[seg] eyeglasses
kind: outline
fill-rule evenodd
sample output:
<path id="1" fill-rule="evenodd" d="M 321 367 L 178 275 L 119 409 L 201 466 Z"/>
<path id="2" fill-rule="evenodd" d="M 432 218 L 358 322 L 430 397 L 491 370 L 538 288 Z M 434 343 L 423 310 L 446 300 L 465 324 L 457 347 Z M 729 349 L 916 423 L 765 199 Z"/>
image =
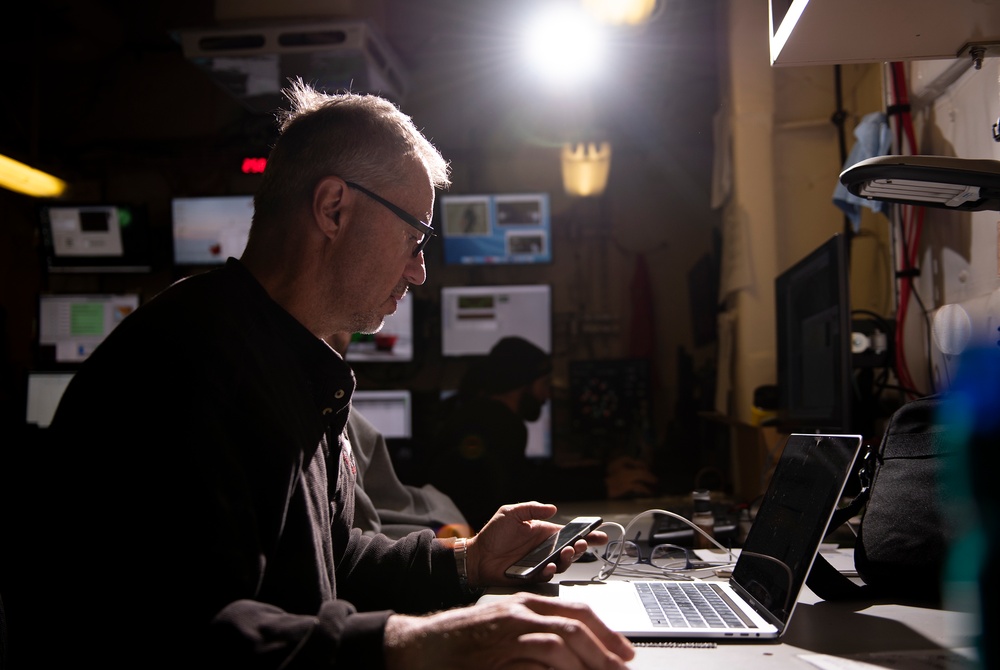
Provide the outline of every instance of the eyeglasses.
<path id="1" fill-rule="evenodd" d="M 642 564 L 646 564 L 667 571 L 675 571 L 697 569 L 708 566 L 700 561 L 692 561 L 691 553 L 687 548 L 670 544 L 662 544 L 652 547 L 648 555 L 643 555 L 639 545 L 631 541 L 614 541 L 607 545 L 603 557 L 606 562 L 613 563 L 624 566 Z"/>
<path id="2" fill-rule="evenodd" d="M 413 255 L 415 257 L 421 253 L 429 241 L 435 234 L 431 225 L 418 219 L 396 205 L 371 191 L 353 182 L 345 181 L 346 185 L 362 193 L 384 206 L 409 225 L 424 233 L 422 239 L 418 242 Z"/>

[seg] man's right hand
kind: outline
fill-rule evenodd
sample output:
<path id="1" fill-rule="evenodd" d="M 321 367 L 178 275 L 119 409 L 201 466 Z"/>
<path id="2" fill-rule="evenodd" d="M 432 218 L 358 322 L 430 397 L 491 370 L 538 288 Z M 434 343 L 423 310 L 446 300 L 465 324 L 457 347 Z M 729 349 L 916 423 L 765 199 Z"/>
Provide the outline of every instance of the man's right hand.
<path id="1" fill-rule="evenodd" d="M 526 593 L 520 593 L 488 604 L 454 609 L 420 617 L 393 615 L 387 621 L 385 635 L 386 667 L 390 670 L 438 670 L 442 668 L 478 670 L 491 670 L 495 668 L 548 668 L 572 670 L 623 670 L 635 652 L 626 638 L 608 629 L 587 606 Z"/>

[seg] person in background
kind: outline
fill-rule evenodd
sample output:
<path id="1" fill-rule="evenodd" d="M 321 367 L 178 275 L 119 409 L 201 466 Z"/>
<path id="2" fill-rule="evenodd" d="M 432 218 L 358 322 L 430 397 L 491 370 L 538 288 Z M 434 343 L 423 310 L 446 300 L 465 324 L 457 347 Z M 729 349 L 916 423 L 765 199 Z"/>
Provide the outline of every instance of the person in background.
<path id="1" fill-rule="evenodd" d="M 422 250 L 430 238 L 435 189 L 448 185 L 448 164 L 396 106 L 376 96 L 320 93 L 299 80 L 285 90 L 292 107 L 279 115 L 280 131 L 257 191 L 251 232 L 243 255 L 220 268 L 180 280 L 125 318 L 79 369 L 63 397 L 19 512 L 32 517 L 33 536 L 3 549 L 24 553 L 22 581 L 36 612 L 8 609 L 10 650 L 21 649 L 33 667 L 172 668 L 449 668 L 516 667 L 622 669 L 634 653 L 626 639 L 610 630 L 587 608 L 527 593 L 469 608 L 485 585 L 516 585 L 503 571 L 557 529 L 554 506 L 535 502 L 504 505 L 472 539 L 440 539 L 429 529 L 395 540 L 353 529 L 357 462 L 345 433 L 356 379 L 329 341 L 339 332 L 375 333 L 410 288 L 426 281 Z M 545 567 L 537 581 L 547 580 L 587 549 L 583 539 Z M 587 540 L 602 544 L 608 536 L 596 530 Z"/>
<path id="2" fill-rule="evenodd" d="M 366 534 L 382 533 L 394 539 L 423 528 L 432 528 L 439 537 L 470 537 L 473 533 L 466 519 L 450 498 L 430 484 L 419 487 L 401 484 L 394 468 L 384 436 L 352 405 L 346 431 L 357 463 L 357 479 L 355 489 L 355 512 L 354 525 Z M 336 351 L 346 358 L 346 353 L 351 340 L 351 333 L 342 333 L 335 336 L 330 343 Z"/>
<path id="3" fill-rule="evenodd" d="M 658 480 L 645 466 L 634 459 L 616 459 L 598 468 L 574 468 L 572 473 L 560 472 L 554 467 L 531 463 L 525 454 L 528 438 L 527 422 L 537 421 L 551 394 L 552 358 L 536 345 L 521 337 L 507 336 L 497 341 L 483 360 L 471 366 L 462 379 L 458 392 L 445 401 L 444 418 L 437 433 L 434 462 L 431 471 L 432 482 L 451 497 L 476 529 L 487 522 L 500 500 L 514 500 L 592 498 L 615 498 L 633 495 L 650 495 Z"/>

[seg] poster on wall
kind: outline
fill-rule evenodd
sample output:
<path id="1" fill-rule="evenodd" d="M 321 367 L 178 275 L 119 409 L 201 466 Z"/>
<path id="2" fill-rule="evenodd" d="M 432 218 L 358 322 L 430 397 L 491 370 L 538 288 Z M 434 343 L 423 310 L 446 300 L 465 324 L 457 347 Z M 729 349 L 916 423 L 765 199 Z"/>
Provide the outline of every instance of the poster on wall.
<path id="1" fill-rule="evenodd" d="M 549 197 L 544 193 L 494 195 L 446 195 L 441 198 L 442 235 L 446 264 L 530 264 L 551 262 Z"/>

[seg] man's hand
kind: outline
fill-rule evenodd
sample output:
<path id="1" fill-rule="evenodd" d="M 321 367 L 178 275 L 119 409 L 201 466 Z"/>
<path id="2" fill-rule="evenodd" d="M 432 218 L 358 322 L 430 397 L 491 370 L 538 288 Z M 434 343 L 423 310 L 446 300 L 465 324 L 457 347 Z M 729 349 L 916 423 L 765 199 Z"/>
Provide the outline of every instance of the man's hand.
<path id="1" fill-rule="evenodd" d="M 547 581 L 555 574 L 565 570 L 586 551 L 588 544 L 604 545 L 608 539 L 606 534 L 600 531 L 593 531 L 585 538 L 562 550 L 556 563 L 547 564 L 540 573 L 527 580 L 509 578 L 504 574 L 505 570 L 554 533 L 560 529 L 559 525 L 545 521 L 557 512 L 555 505 L 530 502 L 501 507 L 477 535 L 467 541 L 467 563 L 468 579 L 471 586 L 479 587 Z"/>
<path id="2" fill-rule="evenodd" d="M 385 631 L 386 667 L 390 670 L 437 670 L 441 668 L 483 670 L 498 668 L 536 668 L 618 670 L 626 668 L 625 662 L 633 658 L 634 651 L 626 638 L 610 630 L 585 606 L 526 593 L 522 593 L 488 604 L 455 609 L 420 617 L 394 615 L 389 618 Z"/>

